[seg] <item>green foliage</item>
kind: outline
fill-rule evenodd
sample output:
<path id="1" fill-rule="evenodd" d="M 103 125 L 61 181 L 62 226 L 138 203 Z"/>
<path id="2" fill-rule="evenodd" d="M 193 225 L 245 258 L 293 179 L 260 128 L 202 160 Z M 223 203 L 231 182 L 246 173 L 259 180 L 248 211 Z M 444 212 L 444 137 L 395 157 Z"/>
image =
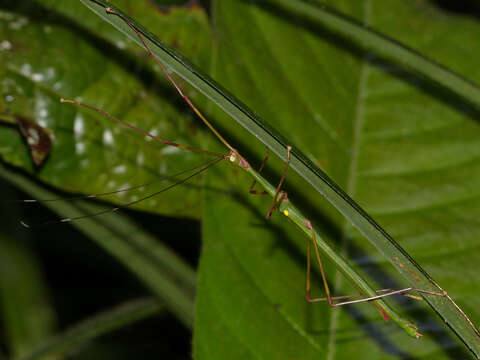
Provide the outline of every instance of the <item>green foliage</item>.
<path id="1" fill-rule="evenodd" d="M 344 39 L 337 32 L 307 23 L 268 3 L 226 0 L 212 2 L 211 28 L 204 13 L 197 8 L 171 10 L 167 15 L 153 10 L 149 1 L 114 3 L 187 56 L 258 113 L 313 160 L 379 222 L 458 302 L 475 323 L 479 321 L 476 273 L 477 206 L 479 134 L 478 113 L 444 91 Z M 66 191 L 96 193 L 145 182 L 202 161 L 195 154 L 170 152 L 96 115 L 56 101 L 61 97 L 77 97 L 150 131 L 156 129 L 166 139 L 214 150 L 212 140 L 153 68 L 142 59 L 143 52 L 75 1 L 45 1 L 40 5 L 7 3 L 1 5 L 0 34 L 8 40 L 0 55 L 3 98 L 0 109 L 34 119 L 55 133 L 54 147 L 44 167 L 36 170 L 15 127 L 1 127 L 0 136 L 2 160 L 24 169 L 42 181 Z M 201 181 L 141 205 L 144 210 L 170 215 L 203 217 L 203 250 L 199 272 L 194 339 L 195 358 L 389 358 L 410 357 L 430 359 L 469 357 L 441 321 L 422 303 L 391 298 L 392 302 L 420 325 L 425 337 L 415 341 L 384 320 L 367 304 L 332 310 L 325 305 L 304 303 L 305 240 L 279 216 L 269 222 L 263 220 L 269 201 L 246 194 L 250 179 L 224 165 L 209 172 L 203 211 L 198 190 Z M 478 82 L 480 75 L 471 46 L 479 36 L 480 28 L 473 20 L 446 14 L 423 2 L 388 0 L 358 2 L 345 0 L 329 4 L 431 57 Z M 291 171 L 287 180 L 288 195 L 306 211 L 318 230 L 346 256 L 354 260 L 361 271 L 380 287 L 400 288 L 406 285 L 382 256 L 378 255 L 342 216 Z M 191 89 L 188 95 L 210 113 L 216 124 L 254 165 L 262 160 L 263 146 L 227 120 L 224 113 L 210 106 Z M 330 265 L 328 277 L 337 294 L 353 291 Z M 282 163 L 269 164 L 268 177 L 275 183 Z M 128 193 L 110 200 L 120 204 L 142 195 Z"/>
<path id="2" fill-rule="evenodd" d="M 208 144 L 205 134 L 178 103 L 175 93 L 148 67 L 135 55 L 142 54 L 136 47 L 136 53 L 126 53 L 122 49 L 133 45 L 111 27 L 107 30 L 104 22 L 94 16 L 77 0 L 61 2 L 53 1 L 35 5 L 24 2 L 3 5 L 1 29 L 7 47 L 0 59 L 3 97 L 0 104 L 0 112 L 17 114 L 33 120 L 52 131 L 55 143 L 48 162 L 40 169 L 34 169 L 28 151 L 15 128 L 3 128 L 0 137 L 2 145 L 1 154 L 6 162 L 35 173 L 43 182 L 69 192 L 95 193 L 116 190 L 120 188 L 150 182 L 162 175 L 174 173 L 202 162 L 197 156 L 168 149 L 159 152 L 158 145 L 137 134 L 115 125 L 100 115 L 59 102 L 60 98 L 74 98 L 121 117 L 122 119 L 153 133 L 161 134 L 170 140 L 193 145 Z M 162 17 L 152 25 L 152 30 L 162 32 L 166 40 L 189 54 L 194 53 L 194 59 L 205 67 L 209 62 L 209 29 L 205 14 L 200 11 L 189 11 L 181 8 Z M 164 214 L 197 217 L 195 210 L 199 204 L 198 185 L 202 182 L 198 179 L 183 189 L 181 199 L 171 192 L 162 197 L 139 203 L 138 207 Z M 145 189 L 113 195 L 110 199 L 117 202 L 131 201 L 143 196 Z M 148 17 L 153 7 L 144 1 L 135 6 L 134 16 Z M 194 42 L 189 33 L 197 34 Z M 181 23 L 183 31 L 175 31 Z"/>
<path id="3" fill-rule="evenodd" d="M 458 240 L 469 248 L 474 247 L 475 236 L 466 238 L 456 231 L 459 225 L 448 209 L 452 204 L 464 206 L 464 213 L 472 213 L 470 199 L 459 204 L 451 198 L 462 199 L 476 197 L 473 188 L 476 178 L 451 170 L 471 166 L 478 152 L 478 124 L 457 108 L 466 107 L 453 99 L 446 101 L 443 91 L 399 69 L 370 53 L 365 53 L 322 28 L 303 27 L 283 13 L 272 15 L 272 9 L 234 1 L 222 1 L 214 9 L 217 30 L 225 41 L 219 43 L 217 80 L 236 94 L 284 134 L 288 134 L 295 144 L 318 160 L 332 177 L 387 229 L 428 272 L 457 299 L 475 320 L 475 286 L 472 281 L 448 283 L 452 277 L 464 271 L 465 264 L 475 264 L 477 254 L 468 251 L 469 260 L 434 254 L 441 249 L 458 253 Z M 203 301 L 205 312 L 197 312 L 196 353 L 207 357 L 226 348 L 239 347 L 259 357 L 291 357 L 294 352 L 308 358 L 324 353 L 326 357 L 351 357 L 362 349 L 369 352 L 368 358 L 386 358 L 385 351 L 393 351 L 392 357 L 408 354 L 428 358 L 437 350 L 436 338 L 442 333 L 439 328 L 422 330 L 427 335 L 420 341 L 411 340 L 394 330 L 377 315 L 373 317 L 366 306 L 355 306 L 355 321 L 346 309 L 323 312 L 303 303 L 303 281 L 288 278 L 291 273 L 302 272 L 304 259 L 292 264 L 292 247 L 285 249 L 290 261 L 278 254 L 285 245 L 276 229 L 266 235 L 260 226 L 239 215 L 243 213 L 229 201 L 228 210 L 216 203 L 206 202 L 213 207 L 204 238 L 206 245 L 200 273 L 199 302 Z M 402 41 L 421 50 L 469 76 L 475 60 L 446 50 L 456 46 L 459 32 L 473 41 L 473 23 L 444 17 L 432 8 L 396 2 L 376 2 L 362 3 L 345 1 L 341 10 L 395 37 L 401 37 L 402 29 L 426 26 L 430 32 L 408 32 L 413 36 Z M 323 216 L 336 219 L 336 226 L 328 221 L 324 225 L 325 235 L 338 243 L 340 251 L 360 259 L 366 273 L 376 273 L 383 262 L 350 227 L 349 223 L 330 209 L 323 212 Z M 274 333 L 280 340 L 272 347 L 250 345 L 273 329 L 282 329 L 289 341 Z M 313 193 L 301 183 L 289 190 L 290 198 L 296 200 L 300 196 L 311 199 Z M 411 304 L 411 318 L 417 321 L 425 316 L 419 304 Z M 340 275 L 331 280 L 337 284 L 336 291 L 352 292 Z M 387 281 L 381 275 L 379 287 L 402 287 L 403 281 Z M 225 347 L 212 345 L 220 333 L 226 334 Z M 367 324 L 380 326 L 382 335 L 361 328 Z M 206 329 L 214 319 L 224 319 L 216 328 L 218 333 Z M 457 29 L 451 37 L 445 36 L 451 21 Z M 244 231 L 230 231 L 234 223 L 247 227 Z M 445 214 L 440 227 L 437 221 L 438 212 Z M 350 341 L 352 333 L 360 334 L 360 340 Z M 430 246 L 419 239 L 430 238 Z M 229 239 L 219 246 L 218 238 Z M 223 273 L 220 281 L 212 274 Z M 465 141 L 462 151 L 455 147 Z M 213 302 L 216 306 L 205 307 L 206 302 Z M 432 37 L 432 33 L 441 32 L 442 36 Z M 238 299 L 248 292 L 248 299 Z M 319 331 L 311 325 L 320 323 Z M 316 225 L 325 220 L 317 217 Z M 295 283 L 295 291 L 287 285 Z M 229 222 L 225 214 L 232 214 Z M 456 294 L 449 289 L 456 286 Z M 448 259 L 448 266 L 441 265 Z"/>

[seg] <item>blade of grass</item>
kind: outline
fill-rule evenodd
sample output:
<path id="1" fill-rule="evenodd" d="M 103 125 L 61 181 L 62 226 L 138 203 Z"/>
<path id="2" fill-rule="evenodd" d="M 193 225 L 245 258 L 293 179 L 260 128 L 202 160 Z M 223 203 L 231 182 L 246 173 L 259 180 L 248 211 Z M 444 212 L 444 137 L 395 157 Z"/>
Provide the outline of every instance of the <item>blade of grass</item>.
<path id="1" fill-rule="evenodd" d="M 104 19 L 142 46 L 134 31 L 125 24 L 122 18 L 126 19 L 136 27 L 144 36 L 156 55 L 173 71 L 195 87 L 214 102 L 280 157 L 285 160 L 286 146 L 292 144 L 270 126 L 224 89 L 178 54 L 166 46 L 154 35 L 112 5 L 101 0 L 80 0 L 87 6 Z M 329 177 L 302 153 L 298 149 L 293 148 L 290 166 L 295 171 L 331 202 L 396 268 L 405 278 L 411 286 L 435 292 L 443 291 L 432 279 L 385 231 Z M 476 356 L 480 358 L 480 337 L 478 331 L 453 301 L 450 297 L 442 297 L 430 295 L 424 295 L 425 299 Z M 441 68 L 433 62 L 421 71 L 416 68 L 417 63 L 413 62 L 409 65 L 415 68 L 420 73 L 424 71 L 432 73 L 434 69 L 437 75 L 431 74 L 428 78 L 438 80 Z M 467 89 L 467 82 L 456 76 L 459 89 L 450 89 L 454 91 L 463 89 L 459 96 L 464 96 L 470 92 L 470 99 L 475 99 L 474 88 Z M 399 53 L 400 48 L 408 49 L 392 42 L 390 51 Z M 109 16 L 105 10 L 109 6 L 120 16 Z M 357 30 L 361 29 L 361 25 L 357 25 Z"/>
<path id="2" fill-rule="evenodd" d="M 99 217 L 87 218 L 80 221 L 71 222 L 72 224 L 97 244 L 114 256 L 135 274 L 155 294 L 164 301 L 166 307 L 174 314 L 190 329 L 193 325 L 193 317 L 196 277 L 195 272 L 172 251 L 137 226 L 124 216 L 117 213 Z M 0 175 L 37 199 L 55 198 L 53 194 L 30 180 L 3 167 L 0 167 Z M 62 217 L 71 216 L 79 216 L 96 212 L 105 208 L 82 201 L 80 205 L 60 201 L 45 203 L 48 207 Z"/>
<path id="3" fill-rule="evenodd" d="M 15 359 L 24 360 L 61 359 L 76 351 L 87 343 L 103 335 L 159 313 L 166 308 L 158 299 L 152 298 L 144 298 L 135 300 L 122 304 L 104 312 L 102 312 L 83 321 L 44 342 L 29 354 Z"/>

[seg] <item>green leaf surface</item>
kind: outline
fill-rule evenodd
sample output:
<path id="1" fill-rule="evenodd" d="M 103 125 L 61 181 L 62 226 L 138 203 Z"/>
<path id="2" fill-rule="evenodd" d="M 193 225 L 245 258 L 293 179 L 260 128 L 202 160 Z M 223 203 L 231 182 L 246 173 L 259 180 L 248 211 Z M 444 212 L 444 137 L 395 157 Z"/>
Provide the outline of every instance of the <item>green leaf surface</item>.
<path id="1" fill-rule="evenodd" d="M 288 137 L 303 151 L 318 162 L 336 182 L 358 201 L 459 304 L 475 323 L 479 323 L 478 298 L 479 285 L 474 274 L 479 260 L 476 191 L 480 175 L 477 162 L 480 137 L 478 114 L 420 79 L 355 47 L 334 34 L 321 28 L 306 26 L 289 14 L 251 2 L 221 0 L 213 3 L 214 29 L 218 43 L 215 78 Z M 219 358 L 353 358 L 384 359 L 388 358 L 461 359 L 471 357 L 440 320 L 424 304 L 402 299 L 391 299 L 417 323 L 425 336 L 420 340 L 412 340 L 383 320 L 366 304 L 330 310 L 326 304 L 306 304 L 304 300 L 304 239 L 290 238 L 290 229 L 276 222 L 269 224 L 262 220 L 269 203 L 241 195 L 231 198 L 207 195 L 204 232 L 205 246 L 200 268 L 195 335 L 196 359 Z M 412 1 L 334 1 L 330 5 L 447 65 L 475 82 L 480 76 L 471 45 L 480 34 L 480 26 L 471 20 L 446 14 L 428 4 Z M 319 231 L 336 243 L 342 253 L 356 260 L 361 270 L 377 282 L 379 288 L 401 288 L 407 285 L 346 221 L 297 181 L 290 172 L 287 178 L 289 198 L 301 201 Z M 348 294 L 353 290 L 330 268 L 329 279 L 337 294 Z M 238 141 L 260 160 L 262 156 L 258 146 L 235 132 Z M 248 188 L 248 179 L 233 173 L 226 188 Z M 236 131 L 225 121 L 221 124 L 229 131 Z"/>
<path id="2" fill-rule="evenodd" d="M 443 67 L 439 61 L 435 61 L 401 42 L 376 31 L 364 22 L 360 22 L 328 7 L 323 3 L 313 0 L 271 0 L 272 4 L 279 5 L 285 10 L 300 16 L 306 21 L 311 21 L 316 25 L 322 25 L 339 35 L 343 35 L 357 46 L 370 50 L 378 56 L 384 57 L 421 76 L 425 77 L 449 91 L 449 95 L 463 98 L 467 102 L 480 110 L 480 85 L 455 72 L 452 68 Z"/>
<path id="3" fill-rule="evenodd" d="M 54 142 L 51 154 L 43 167 L 34 166 L 26 146 L 17 129 L 7 126 L 0 127 L 0 154 L 5 161 L 35 174 L 40 180 L 66 191 L 89 194 L 117 190 L 122 187 L 140 185 L 193 166 L 202 161 L 196 154 L 184 153 L 174 148 L 162 146 L 126 129 L 97 113 L 59 102 L 60 98 L 74 98 L 113 114 L 162 138 L 194 146 L 208 146 L 209 139 L 177 99 L 173 90 L 166 88 L 165 83 L 157 80 L 157 68 L 145 64 L 135 55 L 142 54 L 140 48 L 132 55 L 132 43 L 128 42 L 113 29 L 91 14 L 78 0 L 57 2 L 5 1 L 0 6 L 0 38 L 4 39 L 0 53 L 0 76 L 1 88 L 0 113 L 9 113 L 31 119 L 51 132 Z M 189 8 L 177 7 L 165 14 L 148 1 L 122 1 L 123 5 L 139 16 L 150 19 L 149 25 L 164 37 L 165 41 L 194 56 L 195 61 L 204 66 L 209 63 L 210 33 L 205 13 L 199 7 Z M 154 212 L 179 216 L 197 217 L 199 204 L 198 186 L 202 182 L 201 177 L 182 187 L 182 198 L 173 192 L 139 203 L 137 207 Z M 108 199 L 119 204 L 143 197 L 149 192 L 143 189 L 113 195 Z M 180 25 L 183 31 L 176 31 Z"/>

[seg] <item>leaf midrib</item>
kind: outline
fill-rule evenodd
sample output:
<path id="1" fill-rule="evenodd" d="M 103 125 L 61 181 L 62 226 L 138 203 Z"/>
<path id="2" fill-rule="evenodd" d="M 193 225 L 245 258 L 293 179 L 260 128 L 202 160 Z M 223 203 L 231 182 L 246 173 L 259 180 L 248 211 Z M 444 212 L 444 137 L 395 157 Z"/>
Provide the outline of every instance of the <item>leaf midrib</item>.
<path id="1" fill-rule="evenodd" d="M 354 198 L 357 183 L 358 163 L 365 111 L 366 88 L 368 77 L 368 63 L 367 56 L 365 55 L 361 58 L 360 75 L 359 82 L 356 97 L 357 97 L 352 126 L 353 126 L 352 145 L 350 155 L 350 159 L 346 176 L 346 191 L 348 195 Z M 334 360 L 336 352 L 336 328 L 338 324 L 339 311 L 332 311 L 329 324 L 330 330 L 330 337 L 328 345 L 328 360 Z M 348 229 L 352 227 L 351 223 L 345 218 L 341 234 L 341 244 L 340 251 L 342 256 L 348 256 Z M 371 21 L 371 0 L 366 0 L 364 4 L 362 23 L 367 24 Z M 334 283 L 336 289 L 340 288 L 344 279 L 341 273 L 337 270 Z"/>

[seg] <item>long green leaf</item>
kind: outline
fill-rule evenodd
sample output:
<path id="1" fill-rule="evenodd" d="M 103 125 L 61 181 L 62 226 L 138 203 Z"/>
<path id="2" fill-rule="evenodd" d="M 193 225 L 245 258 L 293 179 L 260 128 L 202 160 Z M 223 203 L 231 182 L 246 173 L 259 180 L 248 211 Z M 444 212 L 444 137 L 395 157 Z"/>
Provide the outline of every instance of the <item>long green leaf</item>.
<path id="1" fill-rule="evenodd" d="M 285 158 L 285 148 L 289 142 L 250 110 L 207 76 L 202 73 L 179 55 L 164 45 L 152 34 L 119 10 L 114 8 L 120 17 L 108 15 L 105 11 L 106 7 L 113 7 L 109 4 L 100 0 L 80 0 L 85 4 L 132 39 L 141 45 L 136 35 L 124 22 L 123 17 L 135 25 L 148 40 L 149 44 L 154 50 L 155 54 L 175 72 L 198 89 L 218 105 L 244 127 L 282 158 Z M 441 290 L 430 277 L 378 224 L 317 166 L 298 150 L 294 148 L 292 154 L 291 167 L 324 196 L 355 226 L 359 229 L 396 268 L 412 286 L 432 291 L 437 291 Z M 454 302 L 449 298 L 430 295 L 424 296 L 427 301 L 478 358 L 480 354 L 480 344 L 478 332 L 459 311 Z M 427 72 L 431 73 L 433 68 L 438 74 L 440 67 L 432 63 L 423 70 L 417 69 L 418 73 Z M 395 43 L 389 42 L 392 50 L 408 49 Z M 412 62 L 410 66 L 419 67 L 418 63 Z M 430 78 L 440 77 L 432 74 Z M 352 24 L 359 29 L 360 25 Z"/>

